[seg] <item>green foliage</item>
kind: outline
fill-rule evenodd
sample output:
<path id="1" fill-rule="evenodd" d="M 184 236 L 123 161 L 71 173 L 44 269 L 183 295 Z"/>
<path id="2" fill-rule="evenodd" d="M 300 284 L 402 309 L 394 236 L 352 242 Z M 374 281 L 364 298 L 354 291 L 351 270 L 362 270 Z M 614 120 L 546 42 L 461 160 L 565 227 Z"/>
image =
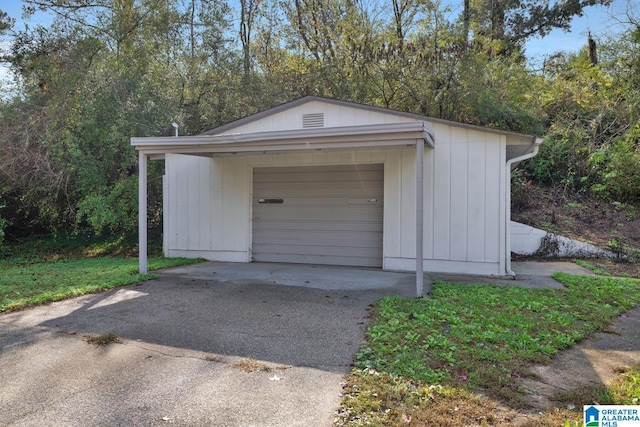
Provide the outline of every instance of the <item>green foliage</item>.
<path id="1" fill-rule="evenodd" d="M 612 276 L 608 272 L 601 268 L 588 261 L 579 259 L 577 259 L 573 261 L 578 265 L 589 270 L 595 274 L 599 275 L 600 276 Z"/>
<path id="2" fill-rule="evenodd" d="M 591 188 L 594 192 L 608 199 L 621 200 L 633 203 L 640 203 L 640 135 L 630 135 L 628 138 L 616 141 L 592 155 L 591 159 L 591 163 L 599 167 L 601 171 L 601 180 Z"/>
<path id="3" fill-rule="evenodd" d="M 3 251 L 3 250 L 5 242 L 5 230 L 9 224 L 10 224 L 8 220 L 2 217 L 2 210 L 5 206 L 0 204 L 0 255 Z"/>
<path id="4" fill-rule="evenodd" d="M 528 364 L 548 361 L 557 351 L 568 347 L 594 332 L 605 328 L 614 317 L 640 303 L 640 284 L 637 280 L 602 277 L 585 277 L 557 274 L 556 278 L 566 285 L 567 290 L 527 289 L 481 285 L 460 285 L 437 283 L 434 287 L 431 299 L 386 298 L 377 303 L 374 317 L 368 330 L 366 343 L 358 353 L 356 359 L 356 366 L 431 384 L 465 384 L 471 387 L 483 387 L 492 395 L 510 399 L 517 393 L 518 382 L 513 379 L 526 376 Z"/>
<path id="5" fill-rule="evenodd" d="M 137 225 L 138 202 L 137 197 L 137 187 L 138 181 L 136 176 L 131 176 L 120 180 L 113 186 L 107 194 L 90 194 L 78 203 L 78 221 L 86 220 L 90 225 L 96 234 L 124 232 L 126 234 L 133 233 Z"/>
<path id="6" fill-rule="evenodd" d="M 541 72 L 531 70 L 522 54 L 522 42 L 533 35 L 545 35 L 551 28 L 563 28 L 586 5 L 600 0 L 571 4 L 564 2 L 546 8 L 540 1 L 503 3 L 472 2 L 460 18 L 449 4 L 417 1 L 366 2 L 302 0 L 294 2 L 243 1 L 244 9 L 235 11 L 227 3 L 200 0 L 178 1 L 108 2 L 79 6 L 56 0 L 25 0 L 28 12 L 37 8 L 52 11 L 58 17 L 49 28 L 35 27 L 13 32 L 8 60 L 16 78 L 15 95 L 0 104 L 4 130 L 0 134 L 0 180 L 7 209 L 3 213 L 17 236 L 41 230 L 75 231 L 86 226 L 97 233 L 129 233 L 133 228 L 133 182 L 138 160 L 129 142 L 132 136 L 171 136 L 171 122 L 179 122 L 182 134 L 194 134 L 307 94 L 322 95 L 467 123 L 546 136 L 539 157 L 530 163 L 528 178 L 533 184 L 560 185 L 572 191 L 594 192 L 604 198 L 627 202 L 638 202 L 638 118 L 640 114 L 640 52 L 637 26 L 631 22 L 623 36 L 600 44 L 598 65 L 591 64 L 587 51 L 550 58 Z M 149 186 L 151 227 L 159 225 L 162 166 L 151 161 Z M 0 31 L 8 30 L 9 21 L 1 14 Z"/>

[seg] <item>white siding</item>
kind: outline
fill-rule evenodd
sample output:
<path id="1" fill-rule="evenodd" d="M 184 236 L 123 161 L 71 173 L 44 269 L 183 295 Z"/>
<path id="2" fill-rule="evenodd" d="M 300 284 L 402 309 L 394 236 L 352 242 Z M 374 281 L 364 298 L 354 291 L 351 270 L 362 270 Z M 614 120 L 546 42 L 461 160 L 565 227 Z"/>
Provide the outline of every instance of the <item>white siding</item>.
<path id="1" fill-rule="evenodd" d="M 237 173 L 235 158 L 213 158 L 172 154 L 166 154 L 166 179 L 168 192 L 164 203 L 167 210 L 164 215 L 168 235 L 166 239 L 166 256 L 202 257 L 219 260 L 244 262 L 248 261 L 246 246 L 249 234 L 246 226 L 249 222 L 248 208 L 239 195 L 247 194 L 249 190 L 247 177 Z"/>
<path id="2" fill-rule="evenodd" d="M 317 101 L 312 101 L 301 105 L 296 108 L 292 108 L 263 118 L 241 126 L 229 130 L 224 134 L 241 134 L 257 132 L 279 131 L 297 129 L 302 129 L 302 116 L 305 114 L 324 113 L 324 127 L 353 126 L 375 124 L 394 123 L 418 121 L 419 120 L 395 115 L 372 111 L 365 109 L 355 108 Z"/>
<path id="3" fill-rule="evenodd" d="M 384 163 L 383 268 L 391 270 L 415 270 L 415 146 L 346 150 L 293 152 L 253 155 L 232 155 L 212 158 L 167 154 L 166 161 L 167 211 L 165 215 L 167 234 L 167 256 L 201 256 L 212 260 L 247 262 L 251 259 L 251 225 L 252 167 L 275 166 L 329 165 L 362 163 Z M 436 148 L 425 150 L 424 215 L 424 239 L 425 271 L 433 271 L 490 274 L 504 274 L 504 229 L 506 213 L 504 209 L 505 141 L 503 136 L 436 123 L 431 125 L 436 133 Z M 270 119 L 279 123 L 283 117 L 278 114 Z M 328 105 L 329 109 L 341 110 L 338 106 Z M 313 111 L 313 103 L 303 105 Z M 332 120 L 339 120 L 339 110 L 337 114 Z M 300 114 L 300 108 L 291 111 Z"/>
<path id="4" fill-rule="evenodd" d="M 424 216 L 424 243 L 425 271 L 435 271 L 501 275 L 502 256 L 500 236 L 505 219 L 503 178 L 505 171 L 504 138 L 499 135 L 439 124 L 431 124 L 436 134 L 436 149 L 425 149 Z M 385 188 L 385 237 L 384 268 L 394 270 L 415 270 L 415 235 L 411 235 L 415 221 L 415 184 L 413 179 L 415 171 L 415 150 L 412 146 L 387 159 L 387 168 L 390 176 L 394 170 L 400 179 L 390 179 Z"/>

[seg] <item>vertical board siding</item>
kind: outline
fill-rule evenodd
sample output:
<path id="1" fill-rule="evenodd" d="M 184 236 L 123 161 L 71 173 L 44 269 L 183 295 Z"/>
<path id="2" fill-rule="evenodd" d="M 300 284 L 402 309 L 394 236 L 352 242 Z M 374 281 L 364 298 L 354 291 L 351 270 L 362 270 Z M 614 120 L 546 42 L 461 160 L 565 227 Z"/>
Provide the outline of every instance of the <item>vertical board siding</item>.
<path id="1" fill-rule="evenodd" d="M 433 252 L 433 259 L 449 259 L 450 253 L 450 238 L 451 182 L 450 178 L 451 174 L 451 127 L 439 126 L 435 129 L 437 137 L 436 148 L 432 151 L 434 167 L 433 176 L 434 195 L 432 203 L 433 217 L 433 225 L 434 229 L 433 238 L 434 251 Z"/>
<path id="2" fill-rule="evenodd" d="M 467 242 L 468 250 L 466 259 L 470 261 L 485 261 L 485 256 L 484 252 L 485 248 L 486 231 L 485 227 L 487 179 L 485 165 L 486 158 L 485 154 L 487 145 L 483 135 L 478 135 L 473 142 L 468 145 L 468 172 L 467 181 L 468 195 Z"/>
<path id="3" fill-rule="evenodd" d="M 425 151 L 425 177 L 431 177 L 432 183 L 425 182 L 425 259 L 473 262 L 496 263 L 500 260 L 500 221 L 505 214 L 500 208 L 501 201 L 504 197 L 501 190 L 500 177 L 504 168 L 500 153 L 503 151 L 504 140 L 498 135 L 438 124 L 432 124 L 436 137 L 436 149 Z"/>
<path id="4" fill-rule="evenodd" d="M 420 121 L 417 119 L 372 111 L 365 109 L 348 107 L 319 101 L 311 101 L 295 108 L 286 110 L 228 130 L 226 134 L 241 134 L 270 131 L 280 131 L 294 129 L 302 129 L 302 115 L 307 114 L 324 113 L 324 127 L 356 126 L 361 125 L 408 122 Z"/>
<path id="5" fill-rule="evenodd" d="M 211 172 L 211 158 L 188 156 L 174 154 L 166 154 L 166 187 L 168 191 L 165 204 L 167 211 L 164 219 L 168 222 L 165 228 L 168 234 L 167 239 L 167 250 L 173 249 L 186 250 L 204 250 L 209 249 L 210 218 L 211 214 L 211 187 L 209 179 Z"/>
<path id="6" fill-rule="evenodd" d="M 485 159 L 486 177 L 485 197 L 486 199 L 485 230 L 485 242 L 484 256 L 486 261 L 491 262 L 498 262 L 504 255 L 500 250 L 501 233 L 500 220 L 502 216 L 506 222 L 506 213 L 504 210 L 504 203 L 497 202 L 505 199 L 504 184 L 500 178 L 506 168 L 505 160 L 502 156 L 504 144 L 494 142 L 486 144 L 486 155 Z M 496 185 L 496 179 L 500 181 Z"/>
<path id="7" fill-rule="evenodd" d="M 166 166 L 165 239 L 168 250 L 205 251 L 197 255 L 215 259 L 229 259 L 222 256 L 233 252 L 235 259 L 250 260 L 252 241 L 252 200 L 254 196 L 252 170 L 264 167 L 305 166 L 314 167 L 324 165 L 384 164 L 382 237 L 384 265 L 399 269 L 403 261 L 415 257 L 415 146 L 362 149 L 274 153 L 257 155 L 219 156 L 211 158 L 171 154 L 166 155 Z M 500 177 L 504 172 L 504 137 L 434 122 L 431 126 L 436 134 L 436 148 L 425 150 L 424 168 L 424 254 L 431 266 L 454 269 L 462 263 L 475 266 L 500 262 L 504 257 L 501 248 L 504 233 L 500 226 L 504 216 L 504 183 L 500 183 Z M 300 254 L 300 260 L 308 260 L 308 254 Z"/>
<path id="8" fill-rule="evenodd" d="M 435 170 L 435 158 L 434 154 L 435 150 L 425 148 L 424 170 L 423 174 L 424 178 L 423 187 L 424 191 L 423 224 L 424 233 L 423 246 L 423 255 L 425 259 L 432 259 L 434 256 L 434 234 L 435 230 L 434 223 L 434 206 L 435 188 L 434 184 Z"/>
<path id="9" fill-rule="evenodd" d="M 210 243 L 211 249 L 215 251 L 222 251 L 225 249 L 223 235 L 224 228 L 220 226 L 222 224 L 225 213 L 223 207 L 223 178 L 224 164 L 227 159 L 219 158 L 212 158 L 212 167 L 210 179 L 211 191 L 212 196 L 211 201 L 212 212 L 210 222 L 211 222 Z"/>
<path id="10" fill-rule="evenodd" d="M 415 146 L 408 150 L 402 150 L 401 155 L 400 176 L 401 198 L 400 207 L 401 211 L 400 220 L 400 229 L 401 257 L 415 259 L 416 255 L 415 247 L 416 245 L 416 231 L 415 226 L 416 222 L 415 185 L 416 178 L 415 173 Z"/>
<path id="11" fill-rule="evenodd" d="M 398 178 L 401 173 L 401 150 L 389 150 L 386 155 L 385 172 L 385 183 L 384 192 L 385 196 L 384 219 L 384 257 L 401 257 L 401 224 L 402 206 L 401 195 L 402 191 L 401 182 Z"/>
<path id="12" fill-rule="evenodd" d="M 470 142 L 468 139 L 467 131 L 464 130 L 453 137 L 451 148 L 451 167 L 450 180 L 451 184 L 450 229 L 450 242 L 451 246 L 449 259 L 461 261 L 467 260 L 467 219 L 469 214 L 468 197 L 468 146 Z"/>

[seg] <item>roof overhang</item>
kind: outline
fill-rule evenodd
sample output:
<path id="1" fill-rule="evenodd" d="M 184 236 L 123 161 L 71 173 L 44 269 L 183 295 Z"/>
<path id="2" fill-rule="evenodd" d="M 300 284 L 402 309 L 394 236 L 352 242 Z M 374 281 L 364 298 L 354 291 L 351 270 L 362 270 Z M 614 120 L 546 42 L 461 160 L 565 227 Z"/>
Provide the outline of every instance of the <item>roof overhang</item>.
<path id="1" fill-rule="evenodd" d="M 426 122 L 417 121 L 370 125 L 304 129 L 236 134 L 184 136 L 180 137 L 132 137 L 131 143 L 136 149 L 152 156 L 170 153 L 200 155 L 209 155 L 231 153 L 254 153 L 274 151 L 307 150 L 350 148 L 385 146 L 414 145 L 421 141 L 434 148 L 434 132 Z"/>
<path id="2" fill-rule="evenodd" d="M 521 161 L 534 157 L 537 153 L 539 148 L 543 141 L 542 138 L 524 135 L 517 137 L 513 135 L 507 135 L 506 157 L 507 163 L 512 171 Z"/>

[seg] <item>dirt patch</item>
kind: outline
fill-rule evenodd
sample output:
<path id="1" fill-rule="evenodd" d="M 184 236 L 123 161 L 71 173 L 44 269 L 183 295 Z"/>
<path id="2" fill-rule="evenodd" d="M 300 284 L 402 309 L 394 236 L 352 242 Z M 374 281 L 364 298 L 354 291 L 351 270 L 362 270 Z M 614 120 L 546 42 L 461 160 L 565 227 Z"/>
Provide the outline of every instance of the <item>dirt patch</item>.
<path id="1" fill-rule="evenodd" d="M 640 277 L 640 207 L 622 203 L 613 203 L 577 195 L 571 195 L 558 189 L 546 189 L 528 185 L 525 191 L 515 189 L 512 204 L 512 220 L 526 224 L 556 234 L 585 242 L 620 254 L 621 260 L 596 260 L 598 266 L 613 275 L 627 277 Z"/>

